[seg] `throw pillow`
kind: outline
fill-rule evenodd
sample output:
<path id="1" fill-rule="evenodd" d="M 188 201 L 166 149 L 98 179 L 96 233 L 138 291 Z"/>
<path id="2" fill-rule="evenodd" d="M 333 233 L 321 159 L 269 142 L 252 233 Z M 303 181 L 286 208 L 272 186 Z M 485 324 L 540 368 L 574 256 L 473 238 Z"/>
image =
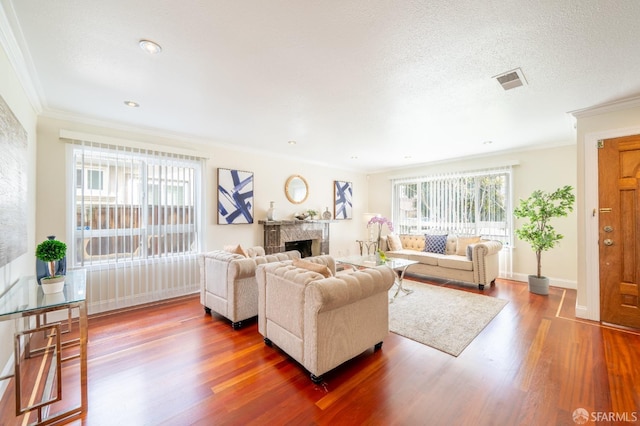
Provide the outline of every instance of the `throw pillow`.
<path id="1" fill-rule="evenodd" d="M 401 241 L 399 236 L 394 234 L 389 234 L 387 237 L 387 243 L 388 249 L 392 251 L 401 250 L 403 249 Z"/>
<path id="2" fill-rule="evenodd" d="M 241 255 L 245 257 L 249 257 L 247 253 L 242 247 L 239 243 L 237 246 L 230 245 L 226 246 L 224 246 L 224 250 L 228 252 Z"/>
<path id="3" fill-rule="evenodd" d="M 445 254 L 446 248 L 447 239 L 448 235 L 437 235 L 425 234 L 425 246 L 424 251 L 434 253 L 441 254 Z"/>
<path id="4" fill-rule="evenodd" d="M 331 270 L 325 265 L 320 264 L 301 259 L 293 259 L 292 265 L 296 267 L 319 273 L 326 278 L 333 276 Z"/>
<path id="5" fill-rule="evenodd" d="M 472 261 L 473 251 L 475 244 L 469 244 L 466 249 L 466 256 L 469 261 Z"/>
<path id="6" fill-rule="evenodd" d="M 457 242 L 456 255 L 463 256 L 465 256 L 467 252 L 467 246 L 470 244 L 478 243 L 480 240 L 480 236 L 475 236 L 471 237 L 458 237 Z"/>

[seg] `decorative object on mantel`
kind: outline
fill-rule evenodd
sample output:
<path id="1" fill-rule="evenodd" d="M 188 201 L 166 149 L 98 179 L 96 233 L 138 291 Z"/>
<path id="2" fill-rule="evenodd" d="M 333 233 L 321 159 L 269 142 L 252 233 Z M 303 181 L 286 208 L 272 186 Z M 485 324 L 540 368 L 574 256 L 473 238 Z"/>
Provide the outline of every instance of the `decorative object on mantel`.
<path id="1" fill-rule="evenodd" d="M 48 271 L 49 275 L 40 279 L 40 283 L 44 294 L 50 294 L 62 291 L 64 286 L 64 282 L 65 276 L 62 274 L 57 274 L 60 261 L 65 258 L 67 248 L 66 244 L 55 239 L 55 236 L 49 236 L 47 240 L 44 241 L 37 246 L 35 255 L 40 260 L 48 263 Z"/>
<path id="2" fill-rule="evenodd" d="M 377 225 L 378 230 L 377 235 L 377 240 L 378 247 L 381 247 L 380 242 L 381 244 L 381 235 L 382 225 L 386 224 L 390 232 L 393 232 L 393 223 L 386 218 L 378 215 L 372 217 L 369 221 L 367 225 L 369 227 L 373 225 Z"/>
<path id="3" fill-rule="evenodd" d="M 334 181 L 334 219 L 352 219 L 352 195 L 353 191 L 351 182 L 339 181 Z"/>
<path id="4" fill-rule="evenodd" d="M 318 215 L 318 212 L 316 210 L 310 209 L 308 211 L 307 209 L 307 214 L 308 214 L 310 219 L 316 219 Z"/>
<path id="5" fill-rule="evenodd" d="M 325 220 L 330 220 L 332 217 L 331 211 L 330 213 L 328 206 L 327 208 L 326 206 L 326 210 L 323 212 L 322 217 Z"/>
<path id="6" fill-rule="evenodd" d="M 277 215 L 277 211 L 275 207 L 275 202 L 273 201 L 270 202 L 270 207 L 267 212 L 267 220 L 272 221 L 274 221 L 278 219 Z"/>
<path id="7" fill-rule="evenodd" d="M 567 185 L 550 193 L 537 190 L 532 193 L 529 198 L 520 201 L 519 205 L 513 212 L 515 217 L 529 220 L 516 230 L 516 234 L 520 239 L 529 243 L 536 254 L 537 266 L 537 275 L 528 275 L 529 291 L 536 294 L 549 295 L 549 278 L 541 275 L 541 253 L 552 248 L 564 237 L 556 231 L 549 223 L 552 218 L 567 216 L 569 212 L 573 211 L 573 205 L 575 198 L 571 186 Z"/>
<path id="8" fill-rule="evenodd" d="M 309 216 L 308 212 L 297 212 L 299 213 L 295 213 L 294 216 L 297 220 L 305 220 L 309 218 Z"/>
<path id="9" fill-rule="evenodd" d="M 245 171 L 218 168 L 218 224 L 249 224 L 253 223 L 253 173 Z"/>

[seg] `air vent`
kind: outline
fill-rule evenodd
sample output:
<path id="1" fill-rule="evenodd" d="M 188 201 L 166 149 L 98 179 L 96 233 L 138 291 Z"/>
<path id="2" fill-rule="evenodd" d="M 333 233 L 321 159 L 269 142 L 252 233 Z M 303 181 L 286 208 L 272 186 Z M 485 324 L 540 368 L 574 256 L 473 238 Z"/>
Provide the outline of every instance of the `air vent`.
<path id="1" fill-rule="evenodd" d="M 525 78 L 520 67 L 515 69 L 507 72 L 493 77 L 500 83 L 504 90 L 508 90 L 525 85 L 527 83 Z"/>

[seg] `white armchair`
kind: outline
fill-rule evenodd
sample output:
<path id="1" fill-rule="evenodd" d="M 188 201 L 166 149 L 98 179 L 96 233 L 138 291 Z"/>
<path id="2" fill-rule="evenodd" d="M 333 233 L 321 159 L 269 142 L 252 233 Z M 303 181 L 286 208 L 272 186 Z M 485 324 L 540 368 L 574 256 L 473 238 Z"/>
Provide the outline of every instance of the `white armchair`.
<path id="1" fill-rule="evenodd" d="M 258 246 L 247 249 L 248 257 L 222 250 L 218 250 L 199 255 L 201 291 L 200 299 L 206 313 L 214 311 L 230 320 L 234 329 L 240 328 L 244 320 L 254 317 L 258 314 L 258 292 L 255 274 L 257 265 L 286 260 L 300 258 L 300 252 L 294 251 L 266 255 L 263 247 Z"/>
<path id="2" fill-rule="evenodd" d="M 290 261 L 259 266 L 256 273 L 259 295 L 258 328 L 268 346 L 275 344 L 309 371 L 314 382 L 319 383 L 323 374 L 372 347 L 379 350 L 389 331 L 388 308 L 388 291 L 394 283 L 394 272 L 386 266 L 371 268 L 326 278 L 320 273 L 296 267 Z"/>

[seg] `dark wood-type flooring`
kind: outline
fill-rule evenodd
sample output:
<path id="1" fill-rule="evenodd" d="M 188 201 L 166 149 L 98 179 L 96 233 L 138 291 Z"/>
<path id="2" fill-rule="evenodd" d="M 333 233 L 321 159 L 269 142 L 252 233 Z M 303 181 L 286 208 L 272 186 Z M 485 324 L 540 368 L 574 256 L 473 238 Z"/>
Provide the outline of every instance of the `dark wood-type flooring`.
<path id="1" fill-rule="evenodd" d="M 324 385 L 313 385 L 307 372 L 278 349 L 265 346 L 254 321 L 235 332 L 226 319 L 205 314 L 196 295 L 166 303 L 92 317 L 89 321 L 89 409 L 84 419 L 71 424 L 104 425 L 329 425 L 574 425 L 573 412 L 582 407 L 601 424 L 634 424 L 623 420 L 640 420 L 640 334 L 574 318 L 575 291 L 553 288 L 547 297 L 529 293 L 524 283 L 499 280 L 496 286 L 485 289 L 484 294 L 510 302 L 458 358 L 392 333 L 385 339 L 382 351 L 369 351 L 324 375 Z M 14 417 L 12 387 L 0 403 L 1 425 L 21 424 L 24 419 Z M 62 395 L 67 401 L 77 397 L 79 391 L 71 386 Z M 479 293 L 476 287 L 448 283 L 449 287 Z"/>

